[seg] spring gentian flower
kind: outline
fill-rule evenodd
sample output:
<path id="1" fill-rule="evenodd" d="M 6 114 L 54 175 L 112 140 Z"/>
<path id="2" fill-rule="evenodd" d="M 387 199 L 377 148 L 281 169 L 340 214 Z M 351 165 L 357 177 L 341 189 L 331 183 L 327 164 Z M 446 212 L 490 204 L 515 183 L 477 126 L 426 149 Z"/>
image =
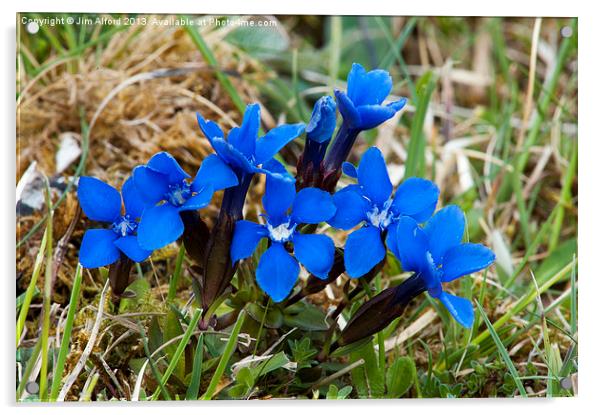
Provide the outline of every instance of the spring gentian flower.
<path id="1" fill-rule="evenodd" d="M 183 170 L 173 156 L 166 152 L 161 152 L 154 155 L 146 165 L 136 167 L 133 172 L 134 183 L 147 204 L 151 205 L 144 210 L 138 228 L 138 240 L 141 247 L 151 250 L 158 249 L 178 239 L 184 231 L 184 224 L 180 216 L 180 212 L 201 209 L 209 204 L 213 195 L 214 191 L 233 186 L 239 182 L 236 176 L 216 155 L 206 157 L 195 178 L 189 183 L 190 175 Z"/>
<path id="2" fill-rule="evenodd" d="M 279 174 L 281 178 L 267 176 L 265 194 L 262 200 L 265 211 L 265 224 L 259 224 L 245 220 L 237 221 L 231 248 L 231 258 L 233 262 L 246 258 L 252 255 L 261 239 L 268 238 L 271 244 L 261 257 L 256 272 L 256 278 L 259 286 L 276 302 L 284 300 L 290 293 L 297 279 L 300 270 L 299 262 L 311 273 L 322 279 L 326 279 L 333 263 L 335 247 L 331 239 L 325 235 L 300 233 L 298 229 L 299 224 L 316 224 L 330 219 L 334 214 L 336 209 L 329 193 L 315 188 L 306 188 L 296 193 L 294 180 L 277 161 L 271 161 L 266 167 Z M 287 250 L 289 243 L 295 251 L 293 256 Z"/>
<path id="3" fill-rule="evenodd" d="M 149 257 L 152 251 L 140 247 L 135 236 L 138 225 L 137 220 L 141 215 L 145 205 L 133 183 L 132 178 L 127 179 L 123 185 L 121 195 L 116 189 L 96 178 L 92 177 L 82 176 L 79 180 L 77 195 L 83 212 L 92 220 L 110 224 L 110 229 L 89 229 L 84 234 L 79 253 L 79 260 L 84 268 L 95 268 L 112 264 L 117 261 L 122 253 L 135 262 L 140 262 Z M 122 213 L 122 197 L 126 212 Z"/>
<path id="4" fill-rule="evenodd" d="M 364 153 L 357 170 L 349 163 L 344 164 L 344 171 L 349 175 L 358 179 L 358 184 L 349 186 L 337 192 L 333 197 L 337 210 L 335 215 L 329 222 L 333 227 L 348 230 L 363 222 L 363 227 L 349 234 L 345 247 L 345 263 L 347 274 L 353 278 L 361 277 L 385 258 L 386 249 L 382 241 L 386 233 L 386 244 L 395 253 L 397 249 L 396 222 L 403 216 L 409 216 L 422 223 L 430 217 L 436 207 L 439 191 L 435 184 L 430 181 L 419 178 L 409 178 L 402 183 L 392 197 L 393 187 L 387 171 L 385 161 L 379 149 L 372 147 Z"/>
<path id="5" fill-rule="evenodd" d="M 387 71 L 378 69 L 367 72 L 359 63 L 353 63 L 347 79 L 347 93 L 335 89 L 335 95 L 340 111 L 345 123 L 352 129 L 367 130 L 375 127 L 394 116 L 396 112 L 400 110 L 405 106 L 407 99 L 403 98 L 397 101 L 384 105 L 382 103 L 391 91 L 393 85 L 391 77 Z"/>
<path id="6" fill-rule="evenodd" d="M 367 72 L 359 63 L 353 63 L 352 68 L 348 75 L 347 82 L 347 93 L 335 89 L 335 94 L 339 111 L 343 117 L 343 121 L 331 148 L 325 160 L 325 169 L 327 173 L 337 172 L 347 157 L 359 133 L 364 130 L 372 129 L 392 117 L 405 106 L 407 99 L 403 98 L 397 101 L 384 105 L 383 102 L 391 91 L 393 85 L 391 77 L 387 71 L 378 69 Z"/>
<path id="7" fill-rule="evenodd" d="M 468 328 L 472 326 L 474 319 L 474 312 L 470 301 L 453 295 L 442 290 L 442 283 L 452 282 L 458 278 L 486 268 L 494 262 L 496 256 L 490 249 L 480 244 L 468 243 L 462 243 L 465 225 L 464 214 L 458 206 L 450 205 L 440 210 L 421 228 L 413 218 L 403 217 L 399 219 L 397 227 L 397 248 L 396 253 L 405 271 L 413 271 L 423 278 L 429 294 L 434 298 L 438 298 L 460 324 Z"/>
<path id="8" fill-rule="evenodd" d="M 207 121 L 197 112 L 197 119 L 199 126 L 215 151 L 217 156 L 238 178 L 239 185 L 226 191 L 222 205 L 222 209 L 226 210 L 228 214 L 236 219 L 242 218 L 242 211 L 247 191 L 251 181 L 255 173 L 272 174 L 261 166 L 272 159 L 283 147 L 302 133 L 305 127 L 304 123 L 281 125 L 272 129 L 262 137 L 258 137 L 260 126 L 260 104 L 254 103 L 247 106 L 240 127 L 231 128 L 226 140 L 224 133 L 214 121 Z"/>

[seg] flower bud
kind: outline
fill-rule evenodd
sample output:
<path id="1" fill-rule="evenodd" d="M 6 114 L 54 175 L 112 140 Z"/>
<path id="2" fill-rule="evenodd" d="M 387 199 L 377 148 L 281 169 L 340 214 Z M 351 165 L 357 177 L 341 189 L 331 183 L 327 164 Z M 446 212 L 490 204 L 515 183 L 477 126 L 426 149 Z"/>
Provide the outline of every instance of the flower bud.
<path id="1" fill-rule="evenodd" d="M 372 335 L 387 327 L 393 320 L 402 315 L 405 308 L 411 300 L 427 289 L 422 278 L 416 274 L 414 274 L 400 285 L 386 289 L 362 305 L 353 316 L 346 326 L 337 342 L 333 345 L 333 349 L 341 346 L 350 344 Z"/>

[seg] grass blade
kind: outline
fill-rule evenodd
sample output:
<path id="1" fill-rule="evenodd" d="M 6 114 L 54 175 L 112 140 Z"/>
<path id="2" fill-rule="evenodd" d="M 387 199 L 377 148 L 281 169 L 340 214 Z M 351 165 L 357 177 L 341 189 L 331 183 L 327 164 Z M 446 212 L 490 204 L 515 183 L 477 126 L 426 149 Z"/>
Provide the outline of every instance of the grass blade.
<path id="1" fill-rule="evenodd" d="M 246 106 L 242 99 L 229 79 L 219 68 L 217 60 L 211 50 L 197 30 L 196 26 L 190 26 L 186 25 L 185 29 L 200 52 L 203 57 L 207 62 L 215 71 L 216 76 L 219 82 L 220 82 L 231 98 L 234 104 L 242 114 L 245 110 Z"/>
<path id="2" fill-rule="evenodd" d="M 175 269 L 170 280 L 168 293 L 167 298 L 167 303 L 171 304 L 175 298 L 177 290 L 177 286 L 181 275 L 183 260 L 184 260 L 185 252 L 183 243 L 180 247 L 177 258 L 176 257 Z"/>
<path id="3" fill-rule="evenodd" d="M 489 320 L 486 314 L 481 305 L 478 301 L 475 301 L 479 312 L 483 320 L 487 326 L 490 333 L 497 347 L 500 354 L 512 376 L 520 393 L 523 398 L 528 396 L 517 371 L 506 349 L 498 335 L 495 329 Z"/>
<path id="4" fill-rule="evenodd" d="M 16 345 L 18 346 L 21 338 L 25 323 L 32 299 L 36 290 L 36 285 L 42 266 L 46 245 L 48 239 L 47 237 L 48 233 L 45 230 L 38 253 L 35 260 L 31 279 L 28 287 L 25 293 L 25 296 L 18 317 L 16 327 Z"/>
<path id="5" fill-rule="evenodd" d="M 46 200 L 46 205 L 48 208 L 48 217 L 46 231 L 47 235 L 45 275 L 43 297 L 43 318 L 41 338 L 41 352 L 42 364 L 40 372 L 39 389 L 40 400 L 45 401 L 47 397 L 48 369 L 48 358 L 49 351 L 48 342 L 50 326 L 50 315 L 52 288 L 53 258 L 53 248 L 52 244 L 53 234 L 53 211 L 51 205 L 51 200 L 49 184 L 47 179 L 45 180 Z"/>
<path id="6" fill-rule="evenodd" d="M 241 310 L 231 333 L 223 354 L 220 360 L 207 389 L 201 398 L 203 400 L 210 400 L 214 394 L 219 382 L 234 351 L 237 344 L 239 334 L 245 318 L 245 311 Z"/>
<path id="7" fill-rule="evenodd" d="M 416 176 L 422 176 L 421 171 L 424 167 L 424 153 L 425 145 L 424 124 L 426 115 L 432 94 L 436 86 L 437 82 L 435 75 L 431 72 L 427 72 L 419 81 L 418 92 L 418 97 L 416 107 L 416 111 L 413 117 L 410 134 L 410 142 L 408 148 L 408 154 L 405 166 L 405 171 L 404 178 Z"/>
<path id="8" fill-rule="evenodd" d="M 204 346 L 204 338 L 203 334 L 200 334 L 197 346 L 195 353 L 193 364 L 193 368 L 191 376 L 191 380 L 186 394 L 186 400 L 196 400 L 198 399 L 200 383 L 201 379 L 202 371 L 203 358 Z"/>
<path id="9" fill-rule="evenodd" d="M 537 291 L 534 286 L 528 293 L 524 295 L 515 303 L 513 307 L 509 310 L 493 324 L 494 329 L 499 329 L 504 324 L 509 321 L 512 317 L 520 312 L 535 299 L 537 295 Z M 544 293 L 553 285 L 560 280 L 573 268 L 573 264 L 576 264 L 577 259 L 569 263 L 543 284 L 541 286 L 539 290 L 540 293 Z M 478 345 L 490 335 L 490 331 L 484 331 L 477 336 L 471 344 Z"/>
<path id="10" fill-rule="evenodd" d="M 50 401 L 55 402 L 58 396 L 61 378 L 69 349 L 74 318 L 76 312 L 79 299 L 82 277 L 82 269 L 81 264 L 78 264 L 71 293 L 69 305 L 69 309 L 66 320 L 59 353 L 54 370 L 50 396 Z"/>
<path id="11" fill-rule="evenodd" d="M 168 366 L 161 379 L 160 384 L 156 389 L 154 393 L 151 398 L 151 400 L 157 400 L 158 397 L 161 390 L 166 384 L 176 367 L 179 362 L 182 355 L 197 325 L 201 315 L 201 311 L 197 309 L 194 314 L 188 326 L 186 331 L 177 348 Z"/>

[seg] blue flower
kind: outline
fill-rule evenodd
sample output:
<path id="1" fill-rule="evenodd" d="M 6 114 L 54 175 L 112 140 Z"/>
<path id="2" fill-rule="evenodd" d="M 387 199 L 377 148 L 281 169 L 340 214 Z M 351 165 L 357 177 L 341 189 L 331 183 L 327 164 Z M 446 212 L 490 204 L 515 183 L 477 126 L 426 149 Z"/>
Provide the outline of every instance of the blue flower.
<path id="1" fill-rule="evenodd" d="M 138 240 L 141 247 L 151 250 L 158 249 L 178 239 L 184 231 L 184 224 L 180 216 L 180 212 L 190 210 L 198 210 L 208 205 L 215 191 L 233 186 L 238 183 L 238 178 L 219 157 L 212 155 L 205 158 L 195 178 L 189 183 L 190 177 L 170 154 L 166 152 L 161 152 L 154 155 L 145 166 L 136 166 L 133 172 L 134 183 L 142 197 L 149 206 L 143 212 L 138 228 Z"/>
<path id="2" fill-rule="evenodd" d="M 340 111 L 345 123 L 352 129 L 365 130 L 373 128 L 392 117 L 405 106 L 407 99 L 403 98 L 383 106 L 382 103 L 390 93 L 393 85 L 391 77 L 387 71 L 378 69 L 367 72 L 359 63 L 353 63 L 352 68 L 348 75 L 347 82 L 347 93 L 335 89 L 335 95 Z"/>
<path id="3" fill-rule="evenodd" d="M 240 177 L 244 174 L 265 173 L 271 173 L 260 166 L 272 159 L 283 147 L 302 133 L 305 127 L 304 123 L 292 124 L 285 124 L 274 128 L 263 136 L 258 138 L 260 126 L 260 106 L 256 103 L 247 105 L 241 126 L 231 129 L 226 140 L 223 132 L 215 122 L 206 120 L 197 112 L 197 120 L 200 128 L 209 141 L 219 158 L 235 173 Z"/>
<path id="4" fill-rule="evenodd" d="M 246 258 L 252 255 L 261 239 L 268 238 L 271 242 L 270 246 L 262 255 L 256 270 L 256 279 L 260 287 L 276 302 L 284 300 L 290 293 L 297 279 L 301 264 L 311 273 L 322 279 L 326 279 L 333 263 L 335 247 L 331 239 L 325 235 L 299 233 L 298 226 L 302 224 L 316 224 L 330 219 L 335 213 L 335 207 L 331 195 L 324 191 L 314 188 L 306 188 L 296 193 L 294 179 L 289 175 L 281 164 L 272 160 L 265 167 L 278 174 L 280 178 L 267 176 L 265 194 L 262 200 L 265 211 L 265 224 L 259 224 L 245 220 L 240 220 L 236 224 L 230 255 L 233 262 Z M 287 243 L 294 247 L 294 256 L 287 251 Z"/>
<path id="5" fill-rule="evenodd" d="M 255 173 L 273 174 L 260 166 L 271 160 L 283 147 L 302 133 L 305 126 L 303 123 L 295 124 L 285 124 L 274 128 L 263 136 L 258 138 L 260 126 L 260 108 L 258 103 L 247 105 L 241 126 L 231 129 L 226 140 L 223 132 L 215 122 L 206 120 L 197 112 L 197 119 L 199 126 L 215 151 L 214 157 L 218 158 L 239 180 L 239 185 L 226 190 L 222 203 L 220 218 L 224 213 L 236 221 L 241 217 L 247 192 L 252 179 Z"/>
<path id="6" fill-rule="evenodd" d="M 422 229 L 415 220 L 409 217 L 403 217 L 399 219 L 397 227 L 397 248 L 396 253 L 405 271 L 413 271 L 422 277 L 429 293 L 433 298 L 438 298 L 460 324 L 468 328 L 472 326 L 474 319 L 474 312 L 470 301 L 453 295 L 442 290 L 442 283 L 452 282 L 458 278 L 486 268 L 494 262 L 495 256 L 491 250 L 481 244 L 467 243 L 462 243 L 465 225 L 465 219 L 462 211 L 457 205 L 450 205 L 440 210 L 426 222 Z"/>
<path id="7" fill-rule="evenodd" d="M 84 268 L 95 268 L 109 265 L 117 261 L 122 253 L 135 262 L 140 262 L 149 257 L 152 251 L 140 247 L 135 236 L 138 225 L 137 220 L 146 206 L 133 183 L 132 177 L 126 180 L 122 187 L 122 195 L 116 189 L 96 178 L 92 177 L 82 176 L 79 180 L 77 195 L 82 209 L 89 218 L 95 221 L 111 224 L 110 229 L 89 229 L 84 234 L 79 253 L 79 260 Z M 122 214 L 122 196 L 126 213 Z"/>
<path id="8" fill-rule="evenodd" d="M 322 188 L 333 191 L 339 176 L 342 164 L 347 158 L 360 132 L 373 128 L 392 117 L 405 106 L 407 99 L 403 98 L 397 101 L 384 105 L 383 102 L 389 94 L 392 88 L 392 79 L 387 71 L 378 69 L 367 72 L 360 64 L 354 63 L 347 79 L 347 93 L 335 89 L 335 95 L 339 111 L 344 119 L 324 160 L 324 173 L 325 179 Z"/>
<path id="9" fill-rule="evenodd" d="M 348 235 L 344 255 L 346 271 L 351 278 L 358 278 L 364 275 L 385 258 L 386 251 L 382 238 L 386 235 L 386 242 L 391 252 L 397 253 L 396 222 L 403 216 L 409 216 L 422 223 L 429 218 L 436 207 L 439 191 L 435 184 L 428 180 L 417 178 L 409 178 L 402 183 L 392 197 L 393 188 L 387 172 L 385 161 L 379 149 L 372 147 L 364 153 L 357 170 L 349 163 L 344 164 L 343 169 L 349 175 L 358 179 L 358 185 L 350 185 L 336 193 L 333 198 L 337 209 L 336 214 L 329 222 L 333 227 L 348 230 L 363 222 L 362 227 Z"/>

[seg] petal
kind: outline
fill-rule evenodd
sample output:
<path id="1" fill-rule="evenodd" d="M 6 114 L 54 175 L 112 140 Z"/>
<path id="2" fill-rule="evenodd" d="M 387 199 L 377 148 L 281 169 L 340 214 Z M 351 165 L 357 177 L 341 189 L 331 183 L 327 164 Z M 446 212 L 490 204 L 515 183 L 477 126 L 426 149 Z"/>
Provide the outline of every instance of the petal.
<path id="1" fill-rule="evenodd" d="M 256 163 L 259 164 L 266 162 L 273 157 L 287 144 L 303 133 L 305 126 L 302 122 L 297 124 L 287 124 L 281 125 L 272 129 L 264 136 L 259 138 L 256 143 L 255 158 Z"/>
<path id="2" fill-rule="evenodd" d="M 354 104 L 348 96 L 344 92 L 335 89 L 334 91 L 338 109 L 345 122 L 352 128 L 355 128 L 360 125 L 361 121 L 359 113 L 356 108 Z"/>
<path id="3" fill-rule="evenodd" d="M 167 175 L 169 183 L 179 183 L 183 180 L 190 177 L 190 175 L 184 171 L 175 158 L 170 154 L 166 152 L 160 152 L 152 156 L 146 166 L 153 171 Z"/>
<path id="4" fill-rule="evenodd" d="M 468 243 L 464 243 L 456 246 L 447 251 L 444 256 L 442 269 L 443 273 L 442 282 L 450 282 L 462 276 L 467 275 L 485 268 L 492 264 L 495 260 L 495 255 L 492 250 L 480 244 Z"/>
<path id="5" fill-rule="evenodd" d="M 133 173 L 134 183 L 139 193 L 145 201 L 146 203 L 155 204 L 160 201 L 165 199 L 165 195 L 169 189 L 168 177 L 165 175 L 154 171 L 145 166 L 138 166 L 134 168 Z"/>
<path id="6" fill-rule="evenodd" d="M 142 197 L 135 185 L 133 177 L 132 176 L 123 183 L 122 189 L 122 195 L 125 207 L 126 214 L 129 215 L 131 219 L 136 219 L 140 218 L 144 209 L 148 205 Z"/>
<path id="7" fill-rule="evenodd" d="M 82 209 L 90 219 L 102 222 L 112 222 L 121 214 L 121 197 L 118 191 L 111 186 L 94 177 L 83 176 L 79 178 L 77 195 Z"/>
<path id="8" fill-rule="evenodd" d="M 234 171 L 218 156 L 214 154 L 211 154 L 204 159 L 191 185 L 191 189 L 196 192 L 205 187 L 210 186 L 216 191 L 235 186 L 239 183 L 238 178 Z"/>
<path id="9" fill-rule="evenodd" d="M 356 106 L 365 105 L 380 105 L 389 94 L 392 88 L 392 79 L 388 72 L 384 70 L 378 69 L 367 72 L 359 63 L 353 63 L 352 68 L 348 75 L 347 82 L 347 92 L 350 98 Z"/>
<path id="10" fill-rule="evenodd" d="M 255 166 L 238 150 L 228 142 L 221 138 L 215 138 L 213 142 L 213 147 L 220 158 L 227 164 L 237 173 L 255 173 L 257 170 Z"/>
<path id="11" fill-rule="evenodd" d="M 410 217 L 403 216 L 399 218 L 396 231 L 397 242 L 396 244 L 397 256 L 401 263 L 404 271 L 408 271 L 419 272 L 428 266 L 426 259 L 428 245 L 428 241 L 424 231 L 420 228 L 415 220 Z"/>
<path id="12" fill-rule="evenodd" d="M 265 226 L 246 220 L 239 220 L 236 223 L 230 251 L 231 259 L 233 263 L 239 260 L 247 258 L 253 254 L 260 240 L 268 235 L 268 232 Z"/>
<path id="13" fill-rule="evenodd" d="M 352 178 L 358 179 L 357 178 L 357 170 L 355 166 L 351 163 L 345 161 L 342 165 L 342 170 L 344 174 Z"/>
<path id="14" fill-rule="evenodd" d="M 79 260 L 83 267 L 88 268 L 95 268 L 112 264 L 119 258 L 120 254 L 118 249 L 114 245 L 114 241 L 119 237 L 116 233 L 108 229 L 91 229 L 86 231 L 83 237 L 79 253 Z"/>
<path id="15" fill-rule="evenodd" d="M 274 224 L 280 223 L 293 203 L 296 193 L 295 186 L 295 182 L 292 176 L 288 173 L 283 165 L 276 160 L 272 159 L 264 165 L 265 169 L 275 174 L 266 176 L 266 189 L 262 201 L 264 208 L 270 219 Z"/>
<path id="16" fill-rule="evenodd" d="M 445 254 L 451 248 L 460 244 L 463 236 L 465 224 L 465 219 L 464 214 L 458 206 L 454 205 L 449 205 L 436 213 L 432 218 L 428 220 L 424 228 L 426 234 L 428 239 L 428 245 L 434 261 L 436 265 L 441 265 Z"/>
<path id="17" fill-rule="evenodd" d="M 141 248 L 149 250 L 159 249 L 177 240 L 182 234 L 184 229 L 184 225 L 181 219 L 177 208 L 167 203 L 162 205 L 152 207 L 145 209 L 138 227 L 138 241 Z"/>
<path id="18" fill-rule="evenodd" d="M 376 205 L 381 206 L 389 199 L 392 191 L 392 185 L 389 177 L 384 159 L 379 149 L 375 147 L 371 147 L 363 155 L 358 168 L 358 181 L 362 188 L 363 193 Z"/>
<path id="19" fill-rule="evenodd" d="M 247 105 L 240 128 L 233 128 L 228 135 L 228 142 L 236 148 L 243 154 L 248 157 L 251 157 L 255 152 L 255 144 L 260 126 L 260 108 L 259 104 L 256 103 Z"/>
<path id="20" fill-rule="evenodd" d="M 392 208 L 397 215 L 411 216 L 419 223 L 423 222 L 429 218 L 433 213 L 437 203 L 439 195 L 439 189 L 433 182 L 420 178 L 412 177 L 404 181 L 398 188 L 393 199 Z"/>
<path id="21" fill-rule="evenodd" d="M 129 235 L 124 237 L 118 238 L 114 243 L 116 247 L 120 250 L 134 262 L 142 262 L 150 256 L 152 252 L 151 250 L 146 250 L 140 247 L 136 236 Z"/>
<path id="22" fill-rule="evenodd" d="M 318 143 L 323 143 L 331 139 L 333 133 L 336 126 L 336 104 L 334 100 L 331 96 L 323 96 L 315 103 L 310 120 L 306 128 L 307 138 Z"/>
<path id="23" fill-rule="evenodd" d="M 395 110 L 395 112 L 399 111 L 404 108 L 407 103 L 407 99 L 405 98 L 401 98 L 400 100 L 389 103 L 387 106 L 390 107 Z"/>
<path id="24" fill-rule="evenodd" d="M 327 223 L 336 228 L 346 230 L 353 228 L 366 219 L 367 212 L 370 208 L 370 203 L 362 196 L 357 192 L 347 187 L 337 192 L 333 196 L 333 201 L 336 207 L 335 215 Z"/>
<path id="25" fill-rule="evenodd" d="M 327 192 L 316 188 L 305 188 L 298 192 L 294 200 L 291 215 L 294 221 L 298 223 L 316 224 L 331 219 L 337 210 L 331 195 Z"/>
<path id="26" fill-rule="evenodd" d="M 214 193 L 212 186 L 206 186 L 193 196 L 188 199 L 181 207 L 180 205 L 179 211 L 185 211 L 196 210 L 201 209 L 205 207 L 210 203 Z"/>
<path id="27" fill-rule="evenodd" d="M 334 251 L 335 249 L 333 241 L 328 236 L 320 234 L 303 234 L 296 232 L 293 236 L 294 254 L 300 263 L 312 274 L 322 279 L 326 279 L 332 267 L 334 259 Z"/>
<path id="28" fill-rule="evenodd" d="M 298 262 L 287 252 L 281 243 L 274 243 L 262 256 L 259 262 L 256 272 L 256 280 L 261 289 L 269 295 L 274 302 L 280 302 L 288 296 L 294 286 L 300 270 Z"/>
<path id="29" fill-rule="evenodd" d="M 474 312 L 472 304 L 469 300 L 444 292 L 442 292 L 439 299 L 448 310 L 453 317 L 457 321 L 466 328 L 471 328 L 474 321 Z"/>
<path id="30" fill-rule="evenodd" d="M 381 234 L 378 228 L 371 226 L 367 226 L 355 231 L 348 236 L 345 247 L 344 259 L 346 271 L 349 276 L 353 278 L 358 278 L 366 274 L 375 266 L 384 259 L 386 251 L 381 239 Z"/>
<path id="31" fill-rule="evenodd" d="M 397 232 L 398 222 L 394 220 L 387 228 L 386 245 L 393 254 L 399 259 L 399 253 L 397 241 Z"/>
<path id="32" fill-rule="evenodd" d="M 360 124 L 359 128 L 366 130 L 373 128 L 381 124 L 385 121 L 391 118 L 395 115 L 396 111 L 391 107 L 387 106 L 375 105 L 366 105 L 357 107 L 360 119 Z"/>
<path id="33" fill-rule="evenodd" d="M 224 138 L 224 133 L 216 123 L 212 121 L 207 121 L 203 118 L 201 114 L 197 112 L 197 121 L 200 128 L 208 140 L 212 143 L 214 138 L 218 137 L 220 138 Z"/>

